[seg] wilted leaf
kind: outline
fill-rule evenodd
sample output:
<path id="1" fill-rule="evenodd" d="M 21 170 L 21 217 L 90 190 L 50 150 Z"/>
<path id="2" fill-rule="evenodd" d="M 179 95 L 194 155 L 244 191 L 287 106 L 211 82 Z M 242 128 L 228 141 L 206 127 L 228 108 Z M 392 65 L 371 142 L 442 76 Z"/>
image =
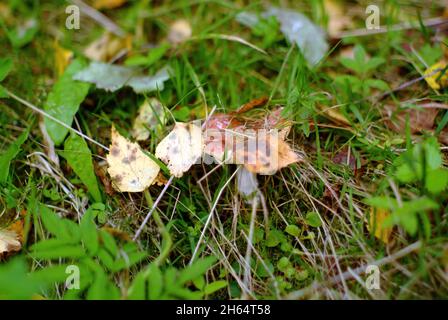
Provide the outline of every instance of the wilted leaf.
<path id="1" fill-rule="evenodd" d="M 385 122 L 388 127 L 393 130 L 400 133 L 405 131 L 406 127 L 406 120 L 409 115 L 409 124 L 411 133 L 418 133 L 424 131 L 428 131 L 433 129 L 435 120 L 438 113 L 438 108 L 408 108 L 404 110 L 397 112 L 397 108 L 389 105 L 386 105 L 383 110 L 383 114 L 385 117 Z"/>
<path id="2" fill-rule="evenodd" d="M 440 62 L 433 65 L 426 70 L 424 74 L 425 78 L 425 80 L 432 89 L 437 90 L 446 87 L 448 84 L 448 77 L 447 73 L 445 69 L 448 65 L 444 62 Z"/>
<path id="3" fill-rule="evenodd" d="M 323 58 L 328 50 L 328 44 L 325 38 L 325 33 L 307 17 L 301 13 L 286 9 L 282 9 L 274 7 L 271 7 L 261 14 L 264 18 L 274 16 L 280 22 L 281 28 L 281 32 L 284 34 L 288 41 L 297 45 L 310 65 L 315 65 Z M 237 16 L 237 20 L 248 26 L 253 27 L 257 24 L 259 20 L 257 16 L 251 13 L 243 12 Z"/>
<path id="4" fill-rule="evenodd" d="M 236 114 L 232 115 L 218 114 L 214 115 L 208 119 L 205 129 L 204 138 L 204 153 L 213 157 L 219 162 L 231 164 L 243 164 L 248 171 L 261 174 L 272 174 L 280 169 L 300 160 L 301 159 L 291 148 L 285 141 L 289 128 L 287 121 L 280 116 L 281 108 L 278 108 L 263 119 L 243 118 L 239 119 Z M 284 126 L 280 131 L 275 127 L 280 125 Z"/>
<path id="5" fill-rule="evenodd" d="M 95 201 L 96 202 L 101 202 L 102 200 L 101 194 L 95 174 L 93 165 L 93 161 L 90 149 L 84 139 L 74 133 L 71 133 L 70 137 L 65 141 L 63 156 L 74 171 L 85 185 Z"/>
<path id="6" fill-rule="evenodd" d="M 110 152 L 107 156 L 108 168 L 108 172 L 112 178 L 116 189 L 121 192 L 141 192 L 151 185 L 158 175 L 160 168 L 151 158 L 144 154 L 137 143 L 132 143 L 118 133 L 116 129 L 112 127 L 111 135 L 112 139 L 112 143 L 110 148 Z"/>
<path id="7" fill-rule="evenodd" d="M 84 55 L 90 59 L 96 61 L 107 62 L 114 58 L 121 52 L 124 50 L 128 51 L 132 49 L 132 37 L 128 35 L 129 36 L 123 37 L 119 37 L 108 32 L 105 32 L 101 37 L 90 44 L 84 51 Z"/>
<path id="8" fill-rule="evenodd" d="M 344 10 L 339 2 L 334 0 L 325 0 L 324 3 L 325 11 L 328 15 L 328 34 L 332 37 L 337 37 L 341 31 L 352 26 L 354 22 L 349 18 L 351 17 L 347 14 L 347 10 Z"/>
<path id="9" fill-rule="evenodd" d="M 164 86 L 164 82 L 170 78 L 168 71 L 168 68 L 163 68 L 157 72 L 154 76 L 147 76 L 143 75 L 135 68 L 114 65 L 98 62 L 92 62 L 89 66 L 74 75 L 73 79 L 95 84 L 97 88 L 109 91 L 115 91 L 120 89 L 124 86 L 129 86 L 133 88 L 136 93 L 150 92 L 156 90 L 163 90 Z"/>
<path id="10" fill-rule="evenodd" d="M 141 141 L 145 140 L 149 138 L 150 130 L 156 129 L 158 125 L 164 125 L 166 122 L 166 118 L 164 109 L 161 103 L 156 98 L 152 98 L 146 101 L 140 106 L 138 115 L 134 122 L 132 133 L 132 135 L 137 141 Z"/>
<path id="11" fill-rule="evenodd" d="M 386 209 L 374 208 L 372 207 L 370 211 L 370 217 L 368 227 L 369 231 L 375 235 L 375 237 L 379 239 L 385 243 L 389 243 L 392 231 L 392 227 L 388 227 L 384 225 L 386 220 L 386 219 L 390 217 L 390 211 Z"/>
<path id="12" fill-rule="evenodd" d="M 94 8 L 97 9 L 101 10 L 104 9 L 112 9 L 117 8 L 124 5 L 127 1 L 128 0 L 94 0 L 93 5 Z"/>
<path id="13" fill-rule="evenodd" d="M 0 184 L 5 183 L 8 177 L 10 165 L 11 161 L 17 156 L 23 143 L 27 140 L 29 132 L 27 129 L 26 131 L 21 134 L 17 139 L 17 140 L 12 143 L 5 152 L 0 155 Z"/>
<path id="14" fill-rule="evenodd" d="M 170 28 L 168 36 L 168 41 L 173 44 L 179 44 L 186 41 L 187 40 L 191 37 L 192 33 L 192 29 L 190 24 L 187 20 L 182 19 L 175 21 L 170 27 Z"/>
<path id="15" fill-rule="evenodd" d="M 80 104 L 84 101 L 89 89 L 89 85 L 84 83 L 77 82 L 72 79 L 73 75 L 81 69 L 85 65 L 79 60 L 74 60 L 68 67 L 61 77 L 53 87 L 47 98 L 47 100 L 44 105 L 44 109 L 47 113 L 70 126 L 72 123 L 73 119 L 79 108 Z M 69 130 L 61 125 L 46 117 L 45 118 L 45 123 L 48 133 L 56 145 L 60 145 L 64 140 Z"/>
<path id="16" fill-rule="evenodd" d="M 73 52 L 64 48 L 59 45 L 58 41 L 54 41 L 54 56 L 56 75 L 60 76 L 63 74 L 67 67 L 70 63 L 73 57 Z"/>
<path id="17" fill-rule="evenodd" d="M 7 228 L 0 228 L 0 257 L 5 254 L 16 252 L 20 251 L 22 247 L 24 222 L 22 219 L 15 222 Z"/>
<path id="18" fill-rule="evenodd" d="M 198 161 L 201 157 L 203 148 L 201 132 L 201 127 L 193 123 L 190 124 L 178 122 L 173 129 L 159 144 L 156 149 L 155 156 L 166 163 L 172 175 L 180 178 L 185 172 L 189 170 L 192 165 L 198 163 Z"/>

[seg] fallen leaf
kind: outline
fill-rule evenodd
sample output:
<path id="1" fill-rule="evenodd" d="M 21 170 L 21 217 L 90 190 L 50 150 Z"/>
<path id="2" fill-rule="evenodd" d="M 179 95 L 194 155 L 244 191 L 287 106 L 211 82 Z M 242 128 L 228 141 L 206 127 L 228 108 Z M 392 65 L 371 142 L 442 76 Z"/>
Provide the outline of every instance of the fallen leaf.
<path id="1" fill-rule="evenodd" d="M 334 108 L 325 108 L 324 110 L 323 108 L 324 115 L 330 120 L 339 125 L 341 125 L 347 127 L 351 127 L 350 121 L 344 116 L 341 112 Z"/>
<path id="2" fill-rule="evenodd" d="M 134 122 L 132 131 L 132 135 L 137 141 L 141 141 L 149 139 L 150 131 L 156 129 L 160 125 L 165 125 L 166 121 L 165 111 L 161 103 L 156 98 L 152 98 L 146 101 L 140 106 L 138 115 Z"/>
<path id="3" fill-rule="evenodd" d="M 192 165 L 198 163 L 202 155 L 203 147 L 201 133 L 202 135 L 201 127 L 193 123 L 185 123 L 179 122 L 175 124 L 174 129 L 160 142 L 156 149 L 156 157 L 166 163 L 172 175 L 176 177 L 181 177 L 185 172 L 189 170 Z"/>
<path id="4" fill-rule="evenodd" d="M 5 229 L 1 229 L 3 230 L 0 230 L 0 255 L 7 253 L 20 251 L 22 246 L 19 240 L 19 236 L 16 232 Z"/>
<path id="5" fill-rule="evenodd" d="M 390 239 L 392 232 L 392 227 L 387 227 L 383 224 L 390 215 L 389 211 L 385 209 L 374 208 L 372 207 L 370 211 L 370 215 L 369 219 L 368 230 L 373 233 L 375 237 L 379 239 L 386 244 L 390 243 Z"/>
<path id="6" fill-rule="evenodd" d="M 357 167 L 356 159 L 353 154 L 354 153 L 350 152 L 349 148 L 346 147 L 338 152 L 332 159 L 333 162 L 337 164 L 341 164 L 347 166 L 356 173 Z"/>
<path id="7" fill-rule="evenodd" d="M 315 65 L 324 57 L 327 52 L 329 47 L 325 37 L 325 33 L 306 16 L 298 12 L 287 9 L 282 9 L 274 7 L 271 7 L 261 14 L 265 18 L 273 16 L 276 17 L 280 24 L 281 31 L 289 42 L 296 44 L 303 54 L 307 61 L 311 65 Z M 236 18 L 238 22 L 250 27 L 254 27 L 258 24 L 259 20 L 257 15 L 247 12 L 241 12 Z"/>
<path id="8" fill-rule="evenodd" d="M 64 48 L 59 45 L 58 41 L 54 41 L 54 50 L 55 67 L 58 77 L 62 75 L 67 67 L 70 63 L 74 56 L 73 52 Z"/>
<path id="9" fill-rule="evenodd" d="M 438 108 L 408 108 L 404 110 L 399 111 L 396 107 L 390 105 L 386 105 L 382 112 L 384 116 L 386 125 L 391 129 L 397 132 L 404 132 L 406 129 L 406 120 L 409 115 L 409 124 L 411 133 L 418 133 L 424 131 L 429 131 L 433 129 L 435 120 L 439 110 Z"/>
<path id="10" fill-rule="evenodd" d="M 237 118 L 236 115 L 229 115 L 217 114 L 209 118 L 204 130 L 204 153 L 211 156 L 219 162 L 223 162 L 229 164 L 243 164 L 248 171 L 261 174 L 271 174 L 288 165 L 301 160 L 301 158 L 293 151 L 285 140 L 290 128 L 287 121 L 281 117 L 281 108 L 278 108 L 262 119 L 249 119 Z M 282 129 L 275 128 L 280 125 L 284 125 Z"/>
<path id="11" fill-rule="evenodd" d="M 0 229 L 0 257 L 4 256 L 5 254 L 9 254 L 15 252 L 17 252 L 21 250 L 24 239 L 23 231 L 24 229 L 24 223 L 23 218 L 15 222 L 6 228 Z"/>
<path id="12" fill-rule="evenodd" d="M 101 37 L 90 44 L 84 51 L 84 55 L 88 58 L 95 61 L 104 62 L 108 62 L 118 56 L 121 52 L 128 51 L 132 50 L 132 37 L 129 35 L 125 37 L 119 37 L 108 32 L 105 32 Z"/>
<path id="13" fill-rule="evenodd" d="M 237 114 L 241 114 L 246 112 L 256 107 L 264 105 L 268 100 L 268 98 L 266 97 L 262 97 L 253 100 L 249 102 L 244 104 L 238 108 L 236 112 Z"/>
<path id="14" fill-rule="evenodd" d="M 173 44 L 179 44 L 186 41 L 187 40 L 192 36 L 192 29 L 190 24 L 187 20 L 181 19 L 176 21 L 170 26 L 169 34 L 168 35 L 168 41 Z"/>
<path id="15" fill-rule="evenodd" d="M 118 133 L 114 126 L 112 128 L 111 135 L 112 139 L 112 143 L 110 148 L 110 152 L 107 156 L 108 168 L 108 172 L 112 179 L 114 188 L 121 192 L 141 192 L 151 185 L 156 178 L 160 169 L 158 165 L 140 149 L 140 146 L 136 143 L 132 143 Z"/>
<path id="16" fill-rule="evenodd" d="M 92 62 L 88 67 L 75 74 L 72 79 L 95 84 L 97 88 L 112 92 L 120 89 L 124 86 L 129 86 L 133 88 L 136 93 L 150 92 L 151 91 L 158 90 L 162 91 L 164 88 L 164 82 L 170 78 L 169 73 L 169 69 L 166 67 L 161 69 L 153 76 L 148 76 L 142 75 L 136 68 L 113 65 L 99 62 Z"/>
<path id="17" fill-rule="evenodd" d="M 93 7 L 96 9 L 100 10 L 105 9 L 114 9 L 124 5 L 127 1 L 128 0 L 95 0 L 93 3 Z"/>
<path id="18" fill-rule="evenodd" d="M 346 10 L 344 10 L 339 2 L 334 0 L 324 0 L 324 7 L 329 19 L 328 24 L 328 33 L 331 37 L 336 38 L 340 33 L 342 31 L 352 26 L 353 22 L 347 14 Z"/>
<path id="19" fill-rule="evenodd" d="M 424 72 L 425 80 L 432 89 L 437 90 L 447 86 L 448 84 L 448 76 L 446 71 L 442 72 L 447 66 L 447 63 L 443 62 L 438 62 L 430 67 Z"/>

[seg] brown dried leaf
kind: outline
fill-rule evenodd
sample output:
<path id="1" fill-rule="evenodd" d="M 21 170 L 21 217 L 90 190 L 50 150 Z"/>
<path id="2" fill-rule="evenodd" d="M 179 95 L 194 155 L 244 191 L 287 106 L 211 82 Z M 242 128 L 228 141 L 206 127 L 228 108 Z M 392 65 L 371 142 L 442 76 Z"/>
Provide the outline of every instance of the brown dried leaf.
<path id="1" fill-rule="evenodd" d="M 421 109 L 411 108 L 397 112 L 396 108 L 390 105 L 386 105 L 383 110 L 383 114 L 385 117 L 385 122 L 388 127 L 392 130 L 399 132 L 404 132 L 406 128 L 406 118 L 409 114 L 409 122 L 411 133 L 418 133 L 424 131 L 432 130 L 434 126 L 434 122 L 438 112 L 438 108 L 425 108 Z"/>

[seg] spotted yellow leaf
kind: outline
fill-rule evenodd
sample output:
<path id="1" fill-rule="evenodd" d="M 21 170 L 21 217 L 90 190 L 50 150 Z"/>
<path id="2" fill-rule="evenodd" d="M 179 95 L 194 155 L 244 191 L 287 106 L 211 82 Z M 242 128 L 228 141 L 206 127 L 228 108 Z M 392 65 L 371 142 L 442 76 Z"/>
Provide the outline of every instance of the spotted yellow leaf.
<path id="1" fill-rule="evenodd" d="M 438 62 L 427 69 L 424 74 L 425 78 L 426 81 L 431 88 L 435 90 L 438 90 L 448 85 L 448 75 L 446 71 L 443 70 L 447 67 L 447 63 L 443 62 Z"/>
<path id="2" fill-rule="evenodd" d="M 107 156 L 108 168 L 108 172 L 112 179 L 114 188 L 121 192 L 141 192 L 151 185 L 158 175 L 160 168 L 149 156 L 145 155 L 138 144 L 131 142 L 119 134 L 116 129 L 112 126 L 112 143 L 110 147 L 110 151 Z"/>
<path id="3" fill-rule="evenodd" d="M 374 234 L 375 237 L 379 239 L 385 243 L 389 243 L 392 232 L 392 227 L 385 226 L 384 224 L 386 220 L 390 215 L 389 211 L 385 209 L 371 208 L 369 221 L 368 228 L 370 232 Z"/>
<path id="4" fill-rule="evenodd" d="M 173 130 L 157 145 L 155 156 L 165 163 L 173 176 L 177 177 L 181 177 L 185 172 L 189 170 L 192 165 L 198 163 L 202 155 L 203 146 L 202 141 L 202 134 L 201 127 L 193 123 L 183 123 L 177 122 Z"/>

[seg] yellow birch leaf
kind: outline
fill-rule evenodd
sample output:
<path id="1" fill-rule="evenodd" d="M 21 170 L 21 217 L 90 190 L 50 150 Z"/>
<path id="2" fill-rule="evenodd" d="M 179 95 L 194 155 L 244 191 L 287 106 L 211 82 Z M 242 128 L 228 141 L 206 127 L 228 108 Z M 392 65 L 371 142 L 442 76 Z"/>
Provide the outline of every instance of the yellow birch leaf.
<path id="1" fill-rule="evenodd" d="M 425 80 L 432 89 L 437 90 L 447 86 L 448 84 L 448 75 L 446 71 L 442 76 L 442 69 L 446 68 L 447 66 L 448 65 L 444 62 L 438 62 L 427 69 L 424 74 L 425 78 Z M 438 72 L 436 71 L 440 69 Z"/>
<path id="2" fill-rule="evenodd" d="M 112 144 L 110 147 L 110 152 L 107 156 L 108 168 L 108 172 L 112 179 L 114 188 L 121 192 L 141 192 L 151 185 L 156 178 L 160 169 L 158 165 L 140 149 L 140 146 L 136 143 L 132 143 L 118 133 L 114 126 L 112 129 Z"/>
<path id="3" fill-rule="evenodd" d="M 198 163 L 202 155 L 203 146 L 202 141 L 202 132 L 201 127 L 193 123 L 185 123 L 177 122 L 173 130 L 159 143 L 156 149 L 156 157 L 166 163 L 170 173 L 176 177 L 181 177 L 185 172 L 189 170 L 192 165 Z"/>
<path id="4" fill-rule="evenodd" d="M 372 207 L 370 211 L 370 216 L 369 220 L 368 229 L 371 233 L 373 233 L 375 237 L 379 239 L 383 242 L 387 244 L 389 243 L 392 232 L 392 227 L 385 227 L 384 224 L 385 220 L 390 216 L 390 212 L 385 209 L 376 209 Z"/>
<path id="5" fill-rule="evenodd" d="M 54 41 L 54 47 L 55 67 L 58 77 L 62 75 L 64 72 L 66 68 L 70 63 L 73 57 L 73 52 L 64 48 L 59 45 L 58 41 Z"/>
<path id="6" fill-rule="evenodd" d="M 93 7 L 96 9 L 100 10 L 105 9 L 114 9 L 124 5 L 127 1 L 128 0 L 95 0 L 93 3 Z"/>

